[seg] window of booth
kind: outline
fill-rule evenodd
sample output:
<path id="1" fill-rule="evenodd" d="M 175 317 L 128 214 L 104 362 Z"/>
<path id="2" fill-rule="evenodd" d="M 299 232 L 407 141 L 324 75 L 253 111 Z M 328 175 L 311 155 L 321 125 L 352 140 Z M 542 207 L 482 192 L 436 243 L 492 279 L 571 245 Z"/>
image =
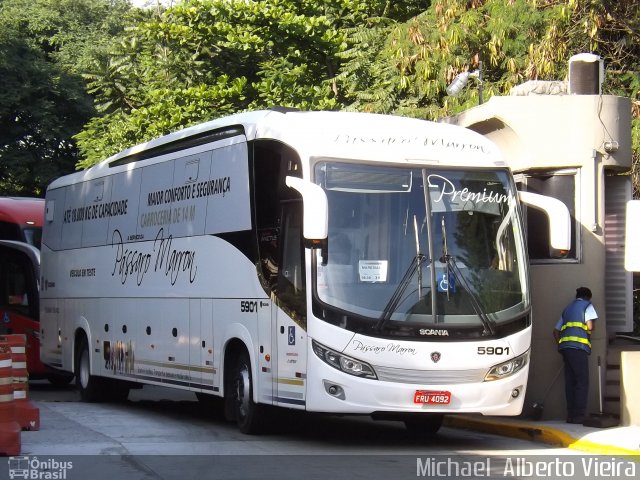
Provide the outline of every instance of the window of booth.
<path id="1" fill-rule="evenodd" d="M 562 201 L 568 208 L 571 218 L 571 250 L 564 259 L 551 258 L 549 250 L 549 227 L 547 217 L 542 211 L 523 205 L 527 239 L 528 252 L 531 263 L 566 262 L 576 262 L 580 260 L 580 238 L 576 218 L 579 178 L 578 172 L 574 169 L 551 171 L 534 171 L 526 172 L 515 175 L 518 189 L 552 197 Z"/>

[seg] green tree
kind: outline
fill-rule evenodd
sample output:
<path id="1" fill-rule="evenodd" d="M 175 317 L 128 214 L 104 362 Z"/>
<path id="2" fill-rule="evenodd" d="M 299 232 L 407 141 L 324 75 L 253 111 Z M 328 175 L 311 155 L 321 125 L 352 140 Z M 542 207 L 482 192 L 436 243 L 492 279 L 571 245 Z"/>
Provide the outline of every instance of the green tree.
<path id="1" fill-rule="evenodd" d="M 52 179 L 73 170 L 79 156 L 73 137 L 94 113 L 91 99 L 79 74 L 85 64 L 99 49 L 105 38 L 118 31 L 117 24 L 122 12 L 130 8 L 124 1 L 112 2 L 105 0 L 1 0 L 0 5 L 0 74 L 3 87 L 0 93 L 0 194 L 42 195 L 46 186 Z"/>
<path id="2" fill-rule="evenodd" d="M 70 74 L 79 75 L 85 71 L 92 57 L 97 54 L 106 47 L 112 36 L 120 34 L 124 27 L 123 23 L 131 11 L 131 6 L 127 0 L 0 0 L 0 16 L 4 25 L 12 26 L 17 34 L 29 40 L 32 46 L 41 50 L 48 60 L 57 64 Z"/>
<path id="3" fill-rule="evenodd" d="M 478 89 L 469 88 L 458 98 L 447 97 L 445 87 L 461 71 L 477 68 L 482 60 L 485 96 L 507 93 L 511 87 L 530 79 L 558 79 L 566 76 L 568 56 L 581 51 L 594 51 L 604 56 L 608 75 L 605 91 L 633 97 L 638 111 L 638 10 L 631 0 L 616 2 L 577 0 L 450 0 L 394 2 L 378 0 L 260 0 L 186 0 L 165 11 L 152 11 L 113 43 L 108 55 L 97 55 L 86 76 L 100 111 L 77 137 L 84 158 L 78 165 L 84 168 L 124 148 L 176 129 L 233 112 L 279 105 L 310 109 L 353 109 L 437 119 L 478 104 Z M 638 126 L 634 119 L 636 157 L 638 149 Z"/>
<path id="4" fill-rule="evenodd" d="M 46 60 L 42 52 L 20 37 L 12 36 L 10 30 L 4 29 L 0 34 L 0 74 L 3 84 L 0 96 L 0 195 L 42 195 L 47 184 L 62 173 L 72 171 L 77 155 L 70 138 L 76 133 L 92 112 L 90 102 L 84 93 L 82 83 Z"/>
<path id="5" fill-rule="evenodd" d="M 556 72 L 549 65 L 560 61 L 566 53 L 561 46 L 545 52 L 545 62 L 533 63 L 531 56 L 538 53 L 534 46 L 541 43 L 557 21 L 562 18 L 562 7 L 558 5 L 540 9 L 535 1 L 493 0 L 479 1 L 435 0 L 428 10 L 404 23 L 380 29 L 376 39 L 377 51 L 370 52 L 375 61 L 364 61 L 356 48 L 363 35 L 372 36 L 371 31 L 355 30 L 349 39 L 354 47 L 339 81 L 349 91 L 350 108 L 436 119 L 477 104 L 477 89 L 469 89 L 459 98 L 446 97 L 446 87 L 459 72 L 477 68 L 482 60 L 486 96 L 505 92 L 513 86 L 531 78 L 548 78 Z"/>
<path id="6" fill-rule="evenodd" d="M 447 97 L 445 88 L 459 72 L 478 68 L 482 60 L 485 97 L 507 94 L 513 86 L 532 79 L 553 80 L 566 78 L 569 56 L 582 52 L 594 52 L 604 58 L 606 69 L 605 93 L 630 97 L 633 101 L 634 185 L 638 196 L 640 148 L 640 11 L 635 0 L 608 1 L 584 0 L 434 0 L 428 10 L 404 23 L 379 22 L 375 25 L 365 24 L 349 31 L 347 42 L 350 48 L 341 53 L 345 63 L 337 80 L 351 109 L 390 113 L 433 119 L 437 119 L 469 108 L 478 104 L 478 88 L 468 88 L 458 97 Z"/>
<path id="7" fill-rule="evenodd" d="M 344 31 L 373 17 L 383 16 L 405 20 L 428 6 L 429 2 L 419 1 L 395 2 L 376 0 L 187 0 L 138 23 L 114 43 L 109 55 L 96 58 L 86 76 L 92 93 L 96 98 L 100 115 L 93 118 L 76 138 L 85 158 L 77 165 L 87 167 L 129 146 L 189 125 L 230 113 L 279 105 L 310 109 L 336 109 L 342 106 L 335 79 L 340 67 L 339 53 L 346 48 Z"/>

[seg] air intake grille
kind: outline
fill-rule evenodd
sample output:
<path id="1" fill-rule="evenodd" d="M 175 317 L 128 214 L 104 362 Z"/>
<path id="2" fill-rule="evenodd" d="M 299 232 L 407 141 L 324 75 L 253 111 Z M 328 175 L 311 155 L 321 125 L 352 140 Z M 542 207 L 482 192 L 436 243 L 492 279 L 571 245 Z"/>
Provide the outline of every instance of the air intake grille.
<path id="1" fill-rule="evenodd" d="M 483 381 L 488 369 L 452 370 L 414 370 L 375 366 L 374 367 L 380 381 L 426 385 L 437 384 L 455 384 L 478 383 Z"/>

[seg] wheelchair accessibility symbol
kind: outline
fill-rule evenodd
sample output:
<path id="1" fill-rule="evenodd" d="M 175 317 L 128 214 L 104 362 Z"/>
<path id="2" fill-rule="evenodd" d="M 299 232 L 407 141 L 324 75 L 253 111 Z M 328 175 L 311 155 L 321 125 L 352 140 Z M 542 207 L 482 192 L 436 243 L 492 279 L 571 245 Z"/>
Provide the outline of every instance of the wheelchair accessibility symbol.
<path id="1" fill-rule="evenodd" d="M 437 277 L 438 292 L 444 293 L 448 292 L 451 293 L 455 293 L 456 289 L 455 281 L 455 277 L 453 273 L 449 273 L 448 278 L 445 272 L 440 272 Z"/>
<path id="2" fill-rule="evenodd" d="M 288 345 L 295 345 L 295 326 L 289 326 L 288 329 Z"/>

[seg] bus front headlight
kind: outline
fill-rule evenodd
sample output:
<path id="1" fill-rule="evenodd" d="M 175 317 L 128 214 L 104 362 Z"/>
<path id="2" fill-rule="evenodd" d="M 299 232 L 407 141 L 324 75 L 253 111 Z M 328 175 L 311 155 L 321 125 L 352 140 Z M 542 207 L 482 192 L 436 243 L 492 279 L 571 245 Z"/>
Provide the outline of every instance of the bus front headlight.
<path id="1" fill-rule="evenodd" d="M 312 343 L 312 347 L 315 354 L 327 364 L 345 373 L 364 378 L 377 379 L 374 369 L 369 364 L 332 350 L 324 346 L 313 340 Z"/>
<path id="2" fill-rule="evenodd" d="M 514 374 L 527 365 L 529 358 L 529 350 L 523 354 L 510 360 L 491 367 L 485 377 L 484 381 L 492 381 L 505 378 Z"/>

